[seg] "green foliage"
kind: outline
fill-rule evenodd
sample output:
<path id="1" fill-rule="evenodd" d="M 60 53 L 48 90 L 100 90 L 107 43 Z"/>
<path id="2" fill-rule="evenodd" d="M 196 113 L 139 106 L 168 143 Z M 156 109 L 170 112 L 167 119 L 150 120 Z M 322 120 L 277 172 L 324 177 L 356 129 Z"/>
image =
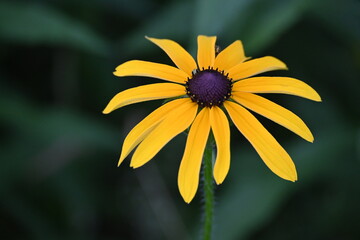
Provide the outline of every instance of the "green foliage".
<path id="1" fill-rule="evenodd" d="M 108 100 L 119 91 L 152 80 L 135 78 L 119 78 L 112 76 L 113 69 L 122 62 L 134 58 L 159 62 L 169 61 L 163 52 L 144 39 L 144 35 L 177 40 L 194 54 L 196 47 L 196 34 L 216 34 L 220 45 L 224 47 L 237 39 L 243 40 L 247 55 L 254 57 L 273 55 L 285 61 L 291 70 L 284 74 L 303 80 L 315 88 L 324 100 L 320 104 L 289 96 L 269 96 L 298 115 L 309 125 L 315 136 L 314 144 L 307 143 L 293 134 L 263 118 L 259 118 L 292 156 L 299 172 L 299 182 L 290 183 L 278 178 L 267 169 L 250 145 L 232 128 L 232 159 L 230 172 L 224 183 L 215 190 L 216 201 L 214 234 L 217 239 L 289 239 L 330 239 L 360 239 L 357 217 L 359 213 L 360 189 L 357 185 L 360 165 L 360 116 L 358 96 L 360 73 L 360 3 L 356 0 L 262 0 L 134 1 L 1 1 L 0 6 L 0 127 L 1 131 L 0 160 L 0 239 L 196 239 L 200 233 L 200 192 L 190 205 L 185 204 L 178 193 L 176 181 L 178 169 L 184 146 L 185 136 L 179 136 L 170 143 L 147 165 L 135 171 L 127 167 L 128 161 L 116 168 L 122 141 L 129 130 L 162 101 L 138 104 L 120 109 L 109 115 L 100 114 Z"/>
<path id="2" fill-rule="evenodd" d="M 90 27 L 85 24 L 69 18 L 52 8 L 39 4 L 4 2 L 0 3 L 0 36 L 3 41 L 8 41 L 21 44 L 41 44 L 74 47 L 72 48 L 85 50 L 92 53 L 100 55 L 107 55 L 109 49 L 109 45 L 106 40 L 105 40 L 92 31 Z"/>

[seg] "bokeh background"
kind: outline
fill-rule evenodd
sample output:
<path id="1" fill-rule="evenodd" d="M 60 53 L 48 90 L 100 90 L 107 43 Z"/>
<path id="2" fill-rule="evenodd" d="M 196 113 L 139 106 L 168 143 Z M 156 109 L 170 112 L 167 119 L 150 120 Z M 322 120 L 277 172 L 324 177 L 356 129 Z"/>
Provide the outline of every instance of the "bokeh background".
<path id="1" fill-rule="evenodd" d="M 269 55 L 277 57 L 287 63 L 289 71 L 272 72 L 266 75 L 297 77 L 317 90 L 323 99 L 322 104 L 291 96 L 266 96 L 297 113 L 310 126 L 316 141 L 311 144 L 264 118 L 258 117 L 289 153 L 298 167 L 299 181 L 295 183 L 284 181 L 269 171 L 251 146 L 233 126 L 232 133 L 232 164 L 228 177 L 222 185 L 216 188 L 214 239 L 360 239 L 360 189 L 359 185 L 360 157 L 360 2 L 356 0 L 172 0 L 103 0 L 83 1 L 59 0 L 0 1 L 0 161 L 0 239 L 197 239 L 200 235 L 202 202 L 201 189 L 190 205 L 183 202 L 177 188 L 177 173 L 185 144 L 186 136 L 181 134 L 168 144 L 151 162 L 136 170 L 129 168 L 129 159 L 120 168 L 116 167 L 123 139 L 131 128 L 162 102 L 156 101 L 127 106 L 108 115 L 101 114 L 108 101 L 119 91 L 146 83 L 154 83 L 158 80 L 134 77 L 118 78 L 112 75 L 116 66 L 127 60 L 138 59 L 172 64 L 165 53 L 144 38 L 145 35 L 176 40 L 194 55 L 196 51 L 196 36 L 200 34 L 217 35 L 219 46 L 225 47 L 239 38 L 243 41 L 247 56 L 258 57 Z"/>

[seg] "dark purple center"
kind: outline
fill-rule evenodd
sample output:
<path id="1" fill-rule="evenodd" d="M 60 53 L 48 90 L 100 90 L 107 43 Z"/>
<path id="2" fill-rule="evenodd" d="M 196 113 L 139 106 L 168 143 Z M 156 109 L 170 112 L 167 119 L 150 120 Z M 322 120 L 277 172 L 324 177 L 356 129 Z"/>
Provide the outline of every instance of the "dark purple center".
<path id="1" fill-rule="evenodd" d="M 216 70 L 210 69 L 199 71 L 195 71 L 191 79 L 188 80 L 186 84 L 187 95 L 195 102 L 202 106 L 210 107 L 214 105 L 220 106 L 224 101 L 230 97 L 231 93 L 232 85 L 232 81 L 222 72 Z"/>

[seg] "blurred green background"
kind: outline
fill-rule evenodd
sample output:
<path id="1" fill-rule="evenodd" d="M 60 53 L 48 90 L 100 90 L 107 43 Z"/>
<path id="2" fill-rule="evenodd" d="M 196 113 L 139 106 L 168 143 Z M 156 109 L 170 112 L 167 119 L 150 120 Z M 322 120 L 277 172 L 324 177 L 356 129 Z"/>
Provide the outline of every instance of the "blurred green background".
<path id="1" fill-rule="evenodd" d="M 317 90 L 324 100 L 321 104 L 291 96 L 266 96 L 298 114 L 310 126 L 316 141 L 311 145 L 288 131 L 264 118 L 258 117 L 289 153 L 298 167 L 299 181 L 295 183 L 284 181 L 268 170 L 251 146 L 233 126 L 232 133 L 232 165 L 226 181 L 216 189 L 214 239 L 360 239 L 360 189 L 359 185 L 360 157 L 360 0 L 202 0 L 196 1 L 178 0 L 96 0 L 90 1 L 50 0 L 0 1 L 0 126 L 1 130 L 0 159 L 0 239 L 198 239 L 200 231 L 202 202 L 201 189 L 190 205 L 184 203 L 177 189 L 177 174 L 186 138 L 181 134 L 168 144 L 151 162 L 136 170 L 129 168 L 128 158 L 120 168 L 116 167 L 123 140 L 130 129 L 162 102 L 156 101 L 128 106 L 109 115 L 102 115 L 101 111 L 115 94 L 127 88 L 157 81 L 138 77 L 117 78 L 111 74 L 116 66 L 127 60 L 138 59 L 171 64 L 166 54 L 145 39 L 145 35 L 176 40 L 192 53 L 196 53 L 196 36 L 200 34 L 217 35 L 219 46 L 225 47 L 239 38 L 243 41 L 247 56 L 258 57 L 268 55 L 277 57 L 287 63 L 290 70 L 285 72 L 273 72 L 266 75 L 290 76 L 303 80 Z"/>

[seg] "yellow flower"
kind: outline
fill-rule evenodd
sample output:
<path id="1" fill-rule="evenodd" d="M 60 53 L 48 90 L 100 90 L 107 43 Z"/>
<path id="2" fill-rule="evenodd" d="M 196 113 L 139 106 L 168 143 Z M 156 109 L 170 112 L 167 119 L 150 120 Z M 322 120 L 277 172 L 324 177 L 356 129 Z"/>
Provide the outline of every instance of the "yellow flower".
<path id="1" fill-rule="evenodd" d="M 158 99 L 178 98 L 165 104 L 154 111 L 133 128 L 124 140 L 119 165 L 137 145 L 129 166 L 136 168 L 141 166 L 150 160 L 173 138 L 191 126 L 189 132 L 178 175 L 178 186 L 183 199 L 188 203 L 193 199 L 198 187 L 201 164 L 204 151 L 211 129 L 217 146 L 217 154 L 213 172 L 216 183 L 222 184 L 230 168 L 230 134 L 229 123 L 224 111 L 226 110 L 232 121 L 238 129 L 251 144 L 265 163 L 275 174 L 287 180 L 296 181 L 297 177 L 295 165 L 288 154 L 275 139 L 247 109 L 251 110 L 287 128 L 311 143 L 313 139 L 312 133 L 301 119 L 290 111 L 254 93 L 278 93 L 294 95 L 316 101 L 322 100 L 315 90 L 300 80 L 287 77 L 251 77 L 257 74 L 274 70 L 287 70 L 286 64 L 277 59 L 270 56 L 249 60 L 245 55 L 241 41 L 236 41 L 217 54 L 215 44 L 216 36 L 199 36 L 198 39 L 197 64 L 187 51 L 174 41 L 165 39 L 146 38 L 166 52 L 177 67 L 151 62 L 135 60 L 126 62 L 117 67 L 114 73 L 118 77 L 129 76 L 148 76 L 171 82 L 169 83 L 156 83 L 132 88 L 118 93 L 109 103 L 103 112 L 107 114 L 116 109 L 134 103 Z"/>

